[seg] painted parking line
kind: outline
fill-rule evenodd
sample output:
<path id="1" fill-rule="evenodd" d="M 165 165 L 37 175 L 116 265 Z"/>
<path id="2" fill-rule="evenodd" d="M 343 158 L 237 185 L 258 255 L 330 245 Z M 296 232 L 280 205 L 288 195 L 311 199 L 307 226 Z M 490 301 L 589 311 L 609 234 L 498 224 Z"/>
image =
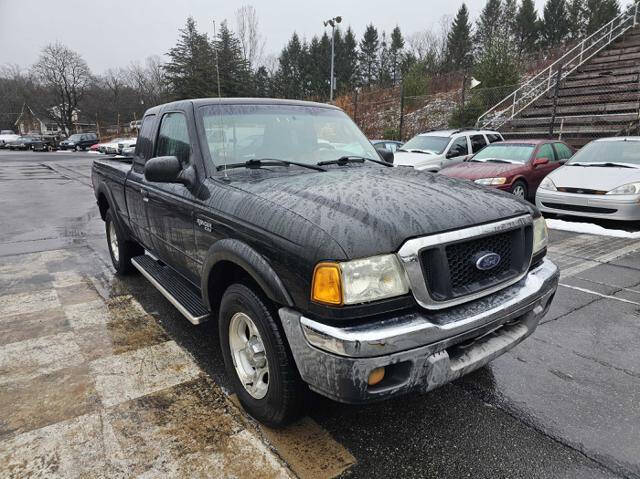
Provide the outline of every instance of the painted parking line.
<path id="1" fill-rule="evenodd" d="M 632 301 L 624 298 L 608 295 L 581 287 L 565 284 L 563 283 L 559 283 L 560 286 L 570 289 L 590 294 L 604 298 L 635 305 L 640 306 L 639 302 Z"/>

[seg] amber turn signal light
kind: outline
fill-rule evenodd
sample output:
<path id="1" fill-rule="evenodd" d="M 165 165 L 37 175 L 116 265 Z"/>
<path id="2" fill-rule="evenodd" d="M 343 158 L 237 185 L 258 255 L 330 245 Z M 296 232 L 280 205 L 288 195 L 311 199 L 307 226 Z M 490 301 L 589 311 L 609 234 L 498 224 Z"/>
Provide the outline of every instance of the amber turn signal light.
<path id="1" fill-rule="evenodd" d="M 370 372 L 368 379 L 368 384 L 369 386 L 373 386 L 379 383 L 384 379 L 385 375 L 385 369 L 384 367 L 380 367 L 375 369 Z"/>
<path id="2" fill-rule="evenodd" d="M 313 276 L 312 285 L 312 290 L 311 299 L 316 302 L 334 305 L 342 305 L 342 289 L 340 269 L 338 263 L 324 262 L 316 265 Z"/>

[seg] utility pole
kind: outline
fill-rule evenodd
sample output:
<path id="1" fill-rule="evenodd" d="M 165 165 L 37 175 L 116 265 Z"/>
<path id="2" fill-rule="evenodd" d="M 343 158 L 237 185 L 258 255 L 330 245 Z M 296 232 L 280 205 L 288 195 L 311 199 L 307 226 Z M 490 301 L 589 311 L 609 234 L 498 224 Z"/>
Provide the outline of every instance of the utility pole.
<path id="1" fill-rule="evenodd" d="M 337 16 L 331 19 L 330 19 L 323 22 L 324 26 L 330 25 L 332 27 L 331 44 L 331 56 L 330 79 L 330 102 L 334 101 L 333 100 L 333 92 L 335 87 L 334 70 L 334 47 L 335 29 L 335 25 L 341 23 L 341 16 Z"/>

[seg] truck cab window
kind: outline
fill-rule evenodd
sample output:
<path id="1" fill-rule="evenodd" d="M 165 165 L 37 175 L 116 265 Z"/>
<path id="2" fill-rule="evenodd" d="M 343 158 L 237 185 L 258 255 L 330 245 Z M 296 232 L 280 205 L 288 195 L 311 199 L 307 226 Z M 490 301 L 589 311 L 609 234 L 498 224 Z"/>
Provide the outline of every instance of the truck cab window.
<path id="1" fill-rule="evenodd" d="M 155 115 L 147 115 L 144 119 L 142 125 L 136 144 L 135 157 L 135 162 L 138 163 L 143 164 L 151 157 L 153 144 L 152 139 Z"/>
<path id="2" fill-rule="evenodd" d="M 183 166 L 188 165 L 190 160 L 190 143 L 186 118 L 182 113 L 168 113 L 163 116 L 157 141 L 156 156 L 176 156 Z"/>

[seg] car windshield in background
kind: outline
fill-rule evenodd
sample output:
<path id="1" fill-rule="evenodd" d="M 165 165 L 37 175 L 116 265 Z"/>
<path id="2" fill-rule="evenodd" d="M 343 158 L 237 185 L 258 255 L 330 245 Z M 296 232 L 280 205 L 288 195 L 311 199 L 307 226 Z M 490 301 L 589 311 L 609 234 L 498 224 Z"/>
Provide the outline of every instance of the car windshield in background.
<path id="1" fill-rule="evenodd" d="M 432 152 L 437 154 L 441 154 L 449 143 L 450 139 L 449 137 L 430 136 L 423 136 L 419 135 L 411 139 L 402 146 L 401 151 L 407 151 L 416 150 Z"/>
<path id="2" fill-rule="evenodd" d="M 534 149 L 534 145 L 518 144 L 504 144 L 495 144 L 486 147 L 473 157 L 472 161 L 476 161 L 489 162 L 493 160 L 500 160 L 523 164 L 529 160 Z"/>
<path id="3" fill-rule="evenodd" d="M 325 108 L 289 105 L 210 105 L 199 108 L 199 112 L 211 159 L 216 166 L 245 162 L 251 160 L 277 159 L 315 165 L 322 161 L 330 161 L 347 156 L 354 156 L 380 160 L 376 150 L 348 116 L 339 110 Z"/>
<path id="4" fill-rule="evenodd" d="M 597 166 L 599 164 L 609 163 L 613 164 L 618 163 L 640 168 L 640 141 L 596 141 L 587 145 L 575 154 L 566 164 L 579 166 L 592 164 Z"/>

